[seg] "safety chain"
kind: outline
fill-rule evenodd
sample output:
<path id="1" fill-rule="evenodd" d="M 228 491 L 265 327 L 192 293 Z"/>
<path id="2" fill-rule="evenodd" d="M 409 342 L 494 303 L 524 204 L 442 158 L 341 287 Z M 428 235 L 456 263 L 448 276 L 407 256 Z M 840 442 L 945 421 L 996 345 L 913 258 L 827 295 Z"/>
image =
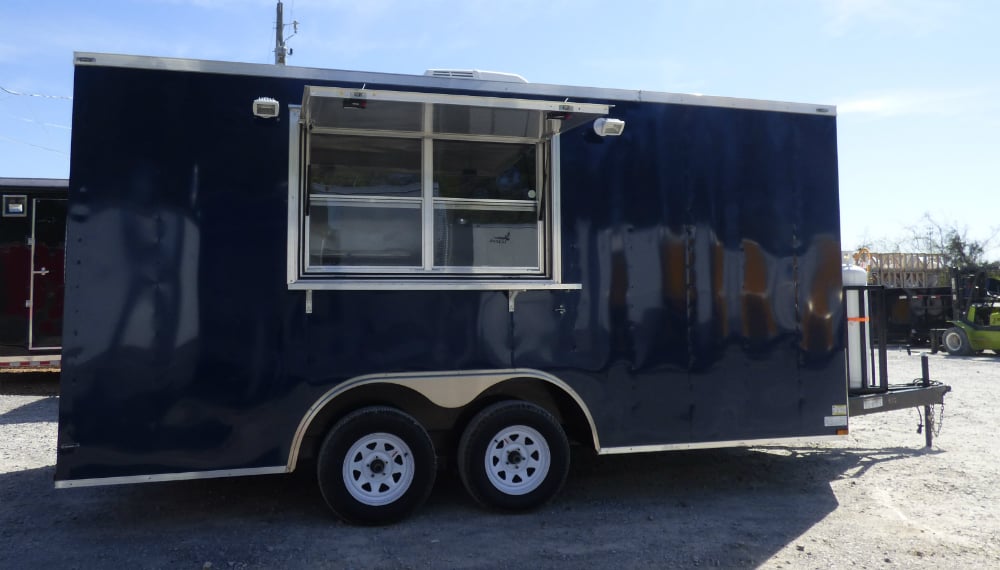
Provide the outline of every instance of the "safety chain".
<path id="1" fill-rule="evenodd" d="M 933 436 L 938 437 L 942 428 L 945 416 L 944 403 L 943 398 L 942 400 L 936 421 L 934 421 L 935 416 L 934 405 L 928 406 L 928 421 L 933 427 Z"/>
<path id="2" fill-rule="evenodd" d="M 934 405 L 927 405 L 928 412 L 926 418 L 921 414 L 919 406 L 914 408 L 918 416 L 917 434 L 921 434 L 925 425 L 933 425 L 933 436 L 938 438 L 943 425 L 945 414 L 944 401 L 940 405 L 940 411 L 936 414 L 934 410 Z M 934 416 L 937 416 L 936 421 Z"/>

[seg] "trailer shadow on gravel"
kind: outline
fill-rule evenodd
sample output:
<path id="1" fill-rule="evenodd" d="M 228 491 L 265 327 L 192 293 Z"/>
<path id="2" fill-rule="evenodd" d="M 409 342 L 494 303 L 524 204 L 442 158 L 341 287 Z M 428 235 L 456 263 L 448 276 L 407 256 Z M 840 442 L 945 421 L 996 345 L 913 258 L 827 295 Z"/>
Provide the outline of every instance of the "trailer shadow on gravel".
<path id="1" fill-rule="evenodd" d="M 23 424 L 27 424 L 50 421 L 54 422 L 58 412 L 58 399 L 54 396 L 48 396 L 41 399 L 30 402 L 0 414 L 0 425 Z"/>
<path id="2" fill-rule="evenodd" d="M 414 517 L 395 526 L 372 528 L 351 527 L 338 522 L 325 508 L 310 470 L 287 475 L 60 490 L 52 489 L 52 467 L 1 475 L 0 533 L 12 547 L 7 554 L 15 568 L 42 563 L 85 566 L 141 562 L 147 566 L 212 563 L 214 567 L 397 567 L 507 567 L 604 566 L 628 564 L 735 567 L 760 565 L 839 507 L 830 483 L 844 478 L 861 478 L 872 465 L 926 454 L 923 449 L 838 449 L 768 448 L 693 451 L 631 456 L 596 457 L 586 452 L 576 453 L 567 486 L 554 502 L 531 514 L 509 515 L 480 510 L 465 494 L 457 477 L 443 470 L 428 504 Z"/>

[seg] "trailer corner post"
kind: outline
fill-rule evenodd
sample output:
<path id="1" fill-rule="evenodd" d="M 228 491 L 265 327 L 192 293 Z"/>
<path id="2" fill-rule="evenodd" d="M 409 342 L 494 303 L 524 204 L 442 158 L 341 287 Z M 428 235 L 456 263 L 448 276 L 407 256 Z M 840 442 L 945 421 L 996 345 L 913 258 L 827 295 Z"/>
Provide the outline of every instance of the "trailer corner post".
<path id="1" fill-rule="evenodd" d="M 925 448 L 932 448 L 933 439 L 934 419 L 932 415 L 932 404 L 924 404 L 925 432 Z M 929 364 L 927 354 L 921 355 L 922 385 L 925 389 L 930 386 Z"/>

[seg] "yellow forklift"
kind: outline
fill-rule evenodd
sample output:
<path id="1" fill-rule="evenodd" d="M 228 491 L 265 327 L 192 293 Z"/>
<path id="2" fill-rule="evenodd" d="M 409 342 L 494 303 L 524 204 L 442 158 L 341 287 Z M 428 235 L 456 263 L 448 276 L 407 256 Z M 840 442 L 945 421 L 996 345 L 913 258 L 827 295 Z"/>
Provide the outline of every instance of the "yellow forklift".
<path id="1" fill-rule="evenodd" d="M 932 350 L 937 348 L 937 343 L 952 355 L 970 355 L 989 350 L 1000 355 L 1000 279 L 987 276 L 984 271 L 968 276 L 961 276 L 953 271 L 952 288 L 954 318 L 948 322 L 952 327 L 938 331 L 940 335 L 932 334 Z"/>

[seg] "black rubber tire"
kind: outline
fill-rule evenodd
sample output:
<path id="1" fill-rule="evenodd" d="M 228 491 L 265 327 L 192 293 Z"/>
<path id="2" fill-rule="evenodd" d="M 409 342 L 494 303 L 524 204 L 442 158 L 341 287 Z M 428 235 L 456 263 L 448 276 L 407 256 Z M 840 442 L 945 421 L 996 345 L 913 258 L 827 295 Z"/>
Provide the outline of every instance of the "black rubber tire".
<path id="1" fill-rule="evenodd" d="M 503 511 L 523 511 L 537 508 L 553 498 L 563 486 L 568 474 L 570 462 L 569 444 L 564 431 L 552 414 L 537 405 L 522 401 L 504 401 L 485 408 L 471 420 L 463 433 L 459 443 L 457 461 L 461 480 L 471 497 L 482 506 Z M 487 470 L 486 462 L 491 453 L 499 449 L 493 438 L 505 430 L 527 427 L 540 434 L 549 451 L 548 469 L 540 478 L 533 489 L 522 494 L 512 494 L 492 483 Z"/>
<path id="2" fill-rule="evenodd" d="M 425 429 L 411 416 L 394 408 L 378 406 L 360 409 L 346 416 L 330 429 L 320 449 L 317 460 L 317 477 L 321 493 L 326 503 L 333 512 L 345 522 L 362 525 L 384 525 L 400 521 L 410 515 L 425 502 L 432 489 L 436 474 L 436 457 L 432 441 Z M 412 480 L 399 497 L 387 504 L 369 504 L 358 499 L 353 496 L 344 477 L 346 455 L 355 444 L 366 438 L 372 438 L 380 434 L 388 434 L 402 440 L 409 448 L 412 459 Z M 405 454 L 401 455 L 399 461 L 409 461 Z"/>
<path id="3" fill-rule="evenodd" d="M 945 331 L 942 335 L 942 344 L 950 355 L 961 356 L 970 355 L 972 352 L 968 338 L 964 330 L 956 326 Z"/>

